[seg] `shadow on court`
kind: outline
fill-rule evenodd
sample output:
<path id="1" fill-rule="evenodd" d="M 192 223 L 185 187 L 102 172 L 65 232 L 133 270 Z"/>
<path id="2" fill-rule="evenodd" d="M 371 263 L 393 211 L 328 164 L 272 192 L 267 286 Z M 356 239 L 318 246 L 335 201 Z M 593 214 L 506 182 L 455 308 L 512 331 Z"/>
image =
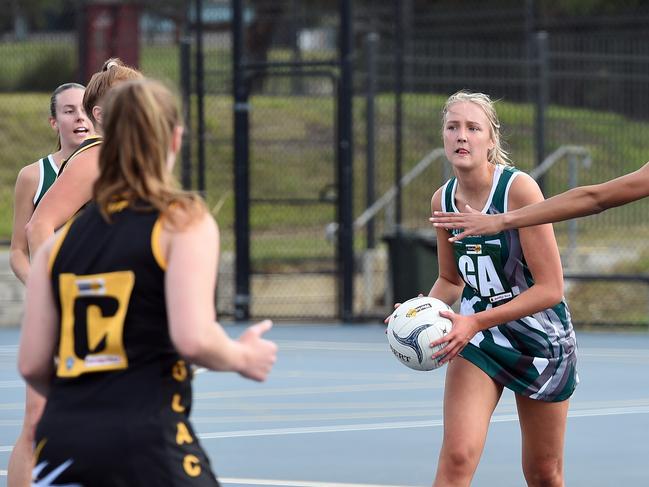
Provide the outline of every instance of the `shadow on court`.
<path id="1" fill-rule="evenodd" d="M 193 424 L 224 486 L 344 487 L 425 486 L 432 482 L 442 435 L 442 400 L 445 371 L 415 372 L 399 364 L 388 349 L 382 325 L 277 325 L 268 335 L 280 345 L 279 359 L 269 381 L 260 385 L 231 374 L 197 371 L 194 382 Z M 649 334 L 609 334 L 578 331 L 580 384 L 571 402 L 566 440 L 565 466 L 567 485 L 597 487 L 649 485 L 649 443 L 646 438 L 649 427 Z M 486 487 L 516 487 L 525 485 L 520 466 L 520 437 L 513 395 L 506 390 L 493 418 L 483 457 L 472 485 Z M 6 485 L 6 469 L 10 451 L 21 425 L 25 389 L 16 372 L 18 330 L 0 328 L 0 486 Z M 243 327 L 227 326 L 228 334 L 237 336 Z"/>

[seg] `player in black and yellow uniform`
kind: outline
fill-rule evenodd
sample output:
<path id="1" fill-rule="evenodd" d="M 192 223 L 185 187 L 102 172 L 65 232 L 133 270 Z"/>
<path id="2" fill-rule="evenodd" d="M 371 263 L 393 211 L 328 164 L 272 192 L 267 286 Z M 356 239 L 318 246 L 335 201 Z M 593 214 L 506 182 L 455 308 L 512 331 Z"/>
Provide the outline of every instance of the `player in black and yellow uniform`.
<path id="1" fill-rule="evenodd" d="M 38 479 L 52 471 L 44 466 L 57 467 L 72 459 L 74 463 L 67 468 L 71 476 L 61 475 L 57 484 L 99 474 L 101 478 L 129 481 L 128 485 L 183 485 L 187 477 L 198 476 L 204 480 L 191 485 L 215 485 L 213 474 L 188 421 L 191 404 L 191 384 L 190 369 L 175 349 L 168 333 L 164 285 L 165 262 L 156 248 L 160 230 L 159 212 L 153 208 L 138 211 L 131 207 L 125 207 L 111 214 L 112 224 L 105 221 L 95 205 L 91 204 L 65 229 L 59 250 L 54 249 L 50 257 L 53 292 L 61 319 L 58 364 L 43 418 L 37 429 L 37 470 L 45 467 Z M 79 435 L 72 433 L 83 424 Z"/>
<path id="2" fill-rule="evenodd" d="M 217 265 L 218 229 L 199 197 L 175 190 L 169 170 L 179 148 L 182 134 L 177 106 L 167 90 L 153 81 L 131 81 L 113 90 L 105 104 L 105 141 L 100 156 L 100 175 L 94 188 L 94 201 L 43 246 L 36 257 L 27 292 L 27 308 L 19 355 L 20 370 L 29 383 L 47 396 L 47 406 L 37 430 L 34 481 L 91 486 L 214 486 L 219 484 L 190 424 L 191 362 L 215 370 L 232 370 L 255 380 L 265 380 L 275 360 L 276 346 L 260 337 L 272 325 L 266 321 L 250 327 L 238 340 L 231 340 L 215 320 L 213 297 Z"/>
<path id="3" fill-rule="evenodd" d="M 92 186 L 99 173 L 98 162 L 102 130 L 102 114 L 99 102 L 111 88 L 125 81 L 142 78 L 142 73 L 125 65 L 118 59 L 109 59 L 104 64 L 101 71 L 94 74 L 88 84 L 83 97 L 83 106 L 94 127 L 97 136 L 89 137 L 78 146 L 61 165 L 56 181 L 43 199 L 25 227 L 30 251 L 33 256 L 43 242 L 65 223 L 92 198 Z"/>
<path id="4" fill-rule="evenodd" d="M 59 169 L 57 176 L 62 173 L 62 172 L 69 162 L 80 154 L 94 147 L 98 147 L 101 143 L 103 139 L 101 135 L 92 135 L 83 140 L 79 146 L 64 160 Z"/>

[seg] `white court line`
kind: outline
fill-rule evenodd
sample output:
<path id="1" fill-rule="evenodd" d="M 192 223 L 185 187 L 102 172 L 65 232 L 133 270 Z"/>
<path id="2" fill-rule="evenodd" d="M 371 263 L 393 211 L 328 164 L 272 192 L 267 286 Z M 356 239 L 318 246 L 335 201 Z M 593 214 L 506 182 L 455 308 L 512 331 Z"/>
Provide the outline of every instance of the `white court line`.
<path id="1" fill-rule="evenodd" d="M 304 395 L 309 394 L 353 393 L 373 391 L 393 391 L 443 388 L 443 381 L 396 383 L 358 384 L 332 386 L 287 387 L 283 388 L 259 388 L 252 390 L 235 390 L 211 392 L 206 392 L 194 393 L 194 400 L 225 398 L 252 397 Z"/>
<path id="2" fill-rule="evenodd" d="M 286 428 L 251 430 L 245 430 L 197 434 L 202 440 L 244 437 L 279 436 L 298 434 L 306 434 L 380 430 L 421 428 L 430 427 L 438 427 L 443 425 L 443 419 L 435 420 L 385 423 L 371 423 L 313 427 Z M 649 405 L 626 407 L 594 408 L 575 411 L 569 411 L 568 418 L 612 416 L 635 414 L 649 414 Z M 518 414 L 493 415 L 489 423 L 513 422 L 518 420 Z M 13 446 L 0 446 L 0 452 L 8 452 L 12 450 Z"/>
<path id="3" fill-rule="evenodd" d="M 222 432 L 204 433 L 197 435 L 202 439 L 216 439 L 246 437 L 277 436 L 300 434 L 313 434 L 362 431 L 438 427 L 443 425 L 443 419 L 433 420 L 397 422 L 370 423 L 358 424 L 287 428 L 275 428 L 252 430 L 242 430 Z M 649 406 L 640 406 L 624 408 L 603 408 L 569 412 L 568 418 L 611 416 L 634 414 L 649 414 Z M 513 422 L 518 421 L 518 414 L 493 415 L 490 423 Z"/>
<path id="4" fill-rule="evenodd" d="M 292 487 L 410 487 L 405 485 L 371 484 L 344 483 L 309 481 L 274 480 L 238 478 L 219 478 L 217 479 L 224 484 L 243 484 L 265 486 Z"/>
<path id="5" fill-rule="evenodd" d="M 306 481 L 261 479 L 243 478 L 236 478 L 218 477 L 219 483 L 224 484 L 268 486 L 285 487 L 412 487 L 405 485 L 381 484 L 336 483 L 332 482 Z M 0 476 L 7 476 L 7 470 L 0 470 Z"/>

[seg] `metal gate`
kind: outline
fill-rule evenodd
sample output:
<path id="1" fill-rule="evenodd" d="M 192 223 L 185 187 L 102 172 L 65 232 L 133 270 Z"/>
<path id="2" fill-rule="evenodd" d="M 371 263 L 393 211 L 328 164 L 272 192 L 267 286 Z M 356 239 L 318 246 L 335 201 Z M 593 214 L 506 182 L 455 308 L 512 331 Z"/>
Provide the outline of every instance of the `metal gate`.
<path id="1" fill-rule="evenodd" d="M 335 319 L 338 313 L 336 249 L 335 241 L 326 239 L 324 230 L 328 223 L 336 221 L 336 206 L 338 202 L 336 182 L 336 105 L 335 96 L 337 80 L 334 73 L 306 70 L 298 66 L 292 70 L 267 72 L 264 81 L 267 85 L 264 95 L 253 95 L 250 99 L 250 211 L 251 291 L 250 314 L 255 317 Z"/>
<path id="2" fill-rule="evenodd" d="M 252 60 L 247 57 L 244 45 L 244 1 L 232 0 L 232 46 L 234 111 L 235 274 L 234 316 L 238 321 L 252 317 L 340 319 L 348 321 L 352 318 L 353 288 L 352 170 L 352 57 L 351 0 L 339 0 L 338 48 L 316 59 L 270 59 Z M 334 221 L 338 225 L 334 243 L 325 239 L 325 228 Z"/>

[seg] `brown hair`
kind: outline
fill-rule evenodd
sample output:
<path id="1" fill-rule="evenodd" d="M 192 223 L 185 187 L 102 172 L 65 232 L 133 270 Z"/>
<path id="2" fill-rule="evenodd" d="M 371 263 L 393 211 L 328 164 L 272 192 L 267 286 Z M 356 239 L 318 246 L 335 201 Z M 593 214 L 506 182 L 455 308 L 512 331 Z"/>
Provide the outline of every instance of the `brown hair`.
<path id="1" fill-rule="evenodd" d="M 129 203 L 144 202 L 158 209 L 174 229 L 181 229 L 205 213 L 206 208 L 199 196 L 178 189 L 177 183 L 167 165 L 169 150 L 176 127 L 181 125 L 181 116 L 176 99 L 167 88 L 157 81 L 141 79 L 124 82 L 109 92 L 102 106 L 104 115 L 104 138 L 99 157 L 100 174 L 93 187 L 94 197 L 104 218 L 110 221 L 110 205 L 116 201 L 126 199 Z"/>
<path id="2" fill-rule="evenodd" d="M 93 108 L 101 103 L 101 99 L 108 91 L 112 87 L 116 84 L 124 81 L 143 78 L 143 75 L 137 70 L 124 64 L 119 58 L 109 58 L 103 65 L 101 70 L 92 76 L 85 90 L 83 100 L 83 107 L 94 126 L 97 123 L 92 112 Z"/>
<path id="3" fill-rule="evenodd" d="M 500 130 L 501 125 L 495 108 L 495 104 L 488 95 L 482 93 L 472 92 L 465 90 L 460 90 L 449 97 L 446 102 L 442 110 L 442 126 L 444 126 L 447 113 L 451 105 L 460 102 L 468 102 L 473 103 L 481 108 L 485 114 L 489 123 L 491 138 L 494 144 L 494 148 L 488 151 L 488 161 L 493 164 L 502 164 L 510 166 L 513 165 L 510 160 L 507 152 L 502 146 Z"/>

